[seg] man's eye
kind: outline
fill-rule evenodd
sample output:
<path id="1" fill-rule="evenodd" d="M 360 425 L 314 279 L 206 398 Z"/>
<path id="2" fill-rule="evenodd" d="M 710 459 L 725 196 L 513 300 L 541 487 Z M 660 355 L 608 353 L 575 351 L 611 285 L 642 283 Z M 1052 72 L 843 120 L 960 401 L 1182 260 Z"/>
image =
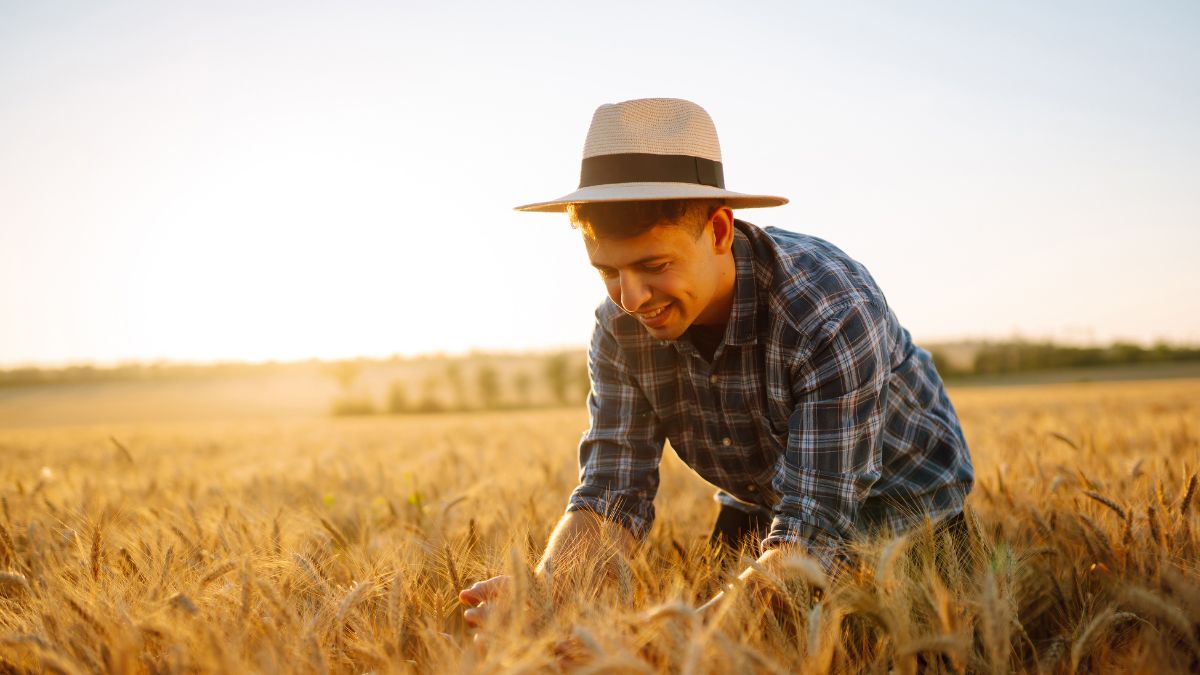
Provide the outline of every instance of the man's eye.
<path id="1" fill-rule="evenodd" d="M 663 272 L 667 268 L 669 263 L 664 262 L 656 265 L 650 265 L 644 266 L 645 270 L 652 273 L 658 273 Z"/>
<path id="2" fill-rule="evenodd" d="M 602 279 L 606 280 L 614 276 L 611 270 L 601 269 L 596 269 Z"/>

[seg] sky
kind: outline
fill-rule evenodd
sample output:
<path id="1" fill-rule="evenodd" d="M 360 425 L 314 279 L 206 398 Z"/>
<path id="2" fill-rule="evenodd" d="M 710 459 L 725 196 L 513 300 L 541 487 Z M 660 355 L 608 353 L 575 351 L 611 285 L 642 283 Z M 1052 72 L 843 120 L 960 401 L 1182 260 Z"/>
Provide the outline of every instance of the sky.
<path id="1" fill-rule="evenodd" d="M 576 187 L 584 138 L 595 107 L 632 98 L 666 96 L 694 100 L 712 114 L 720 139 L 728 189 L 789 197 L 786 207 L 735 211 L 740 219 L 826 238 L 869 267 L 897 315 L 920 344 L 967 338 L 1200 342 L 1200 4 L 1193 2 L 656 2 L 338 2 L 0 2 L 0 366 L 146 361 L 281 360 L 484 350 L 535 350 L 586 345 L 604 289 L 566 215 L 517 213 L 511 207 L 567 194 Z"/>

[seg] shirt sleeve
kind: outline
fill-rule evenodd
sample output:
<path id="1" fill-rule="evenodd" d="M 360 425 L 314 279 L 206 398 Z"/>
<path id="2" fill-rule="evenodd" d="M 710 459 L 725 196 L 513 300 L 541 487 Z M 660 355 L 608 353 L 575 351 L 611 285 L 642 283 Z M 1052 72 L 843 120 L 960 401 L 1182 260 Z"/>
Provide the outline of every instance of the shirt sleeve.
<path id="1" fill-rule="evenodd" d="M 598 312 L 588 357 L 588 364 L 591 386 L 588 401 L 590 428 L 584 434 L 579 447 L 580 483 L 570 496 L 567 511 L 590 510 L 622 525 L 639 539 L 645 539 L 655 518 L 653 502 L 659 483 L 659 467 L 665 439 L 661 426 L 644 394 L 632 377 L 630 368 L 615 338 L 607 329 Z"/>
<path id="2" fill-rule="evenodd" d="M 764 549 L 784 543 L 800 544 L 827 566 L 837 554 L 841 540 L 852 532 L 860 504 L 880 476 L 883 423 L 887 392 L 890 344 L 885 313 L 872 301 L 858 301 L 834 311 L 813 335 L 811 352 L 794 370 L 792 385 L 796 403 L 789 419 L 787 447 L 785 451 L 781 498 L 775 509 L 771 530 L 763 544 Z"/>

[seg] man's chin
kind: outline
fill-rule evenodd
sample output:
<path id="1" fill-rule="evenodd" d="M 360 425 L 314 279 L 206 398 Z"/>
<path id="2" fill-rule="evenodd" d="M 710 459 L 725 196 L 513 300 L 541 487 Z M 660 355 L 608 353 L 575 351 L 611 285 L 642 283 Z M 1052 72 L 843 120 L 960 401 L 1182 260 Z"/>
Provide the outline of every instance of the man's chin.
<path id="1" fill-rule="evenodd" d="M 643 328 L 654 338 L 660 340 L 668 340 L 673 341 L 679 339 L 686 331 L 687 326 L 680 327 L 681 322 L 671 322 L 670 324 L 657 328 L 653 328 L 643 325 Z"/>

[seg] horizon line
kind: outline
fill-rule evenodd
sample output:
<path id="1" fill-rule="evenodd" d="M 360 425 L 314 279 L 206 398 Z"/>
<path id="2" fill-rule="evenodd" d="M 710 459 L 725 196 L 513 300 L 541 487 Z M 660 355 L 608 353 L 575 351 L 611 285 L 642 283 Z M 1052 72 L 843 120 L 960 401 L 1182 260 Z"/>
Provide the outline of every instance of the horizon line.
<path id="1" fill-rule="evenodd" d="M 69 359 L 53 361 L 0 361 L 0 373 L 22 370 L 67 370 L 73 368 L 90 368 L 98 370 L 111 370 L 134 367 L 197 367 L 293 365 L 307 363 L 333 363 L 349 361 L 382 361 L 451 360 L 481 357 L 517 357 L 545 355 L 567 351 L 587 351 L 587 343 L 523 348 L 519 349 L 475 347 L 463 350 L 442 350 L 415 352 L 393 352 L 389 354 L 359 354 L 351 356 L 312 356 L 296 358 L 238 358 L 194 359 L 163 357 L 130 358 L 109 360 Z M 1178 348 L 1200 348 L 1200 342 L 1162 338 L 1143 340 L 1115 337 L 1106 341 L 1062 339 L 1043 336 L 1025 336 L 1018 333 L 1004 337 L 988 336 L 961 337 L 913 341 L 916 345 L 926 349 L 957 346 L 970 346 L 988 344 L 1048 344 L 1061 347 L 1092 348 L 1109 348 L 1119 345 L 1134 345 L 1144 348 L 1163 346 Z"/>

